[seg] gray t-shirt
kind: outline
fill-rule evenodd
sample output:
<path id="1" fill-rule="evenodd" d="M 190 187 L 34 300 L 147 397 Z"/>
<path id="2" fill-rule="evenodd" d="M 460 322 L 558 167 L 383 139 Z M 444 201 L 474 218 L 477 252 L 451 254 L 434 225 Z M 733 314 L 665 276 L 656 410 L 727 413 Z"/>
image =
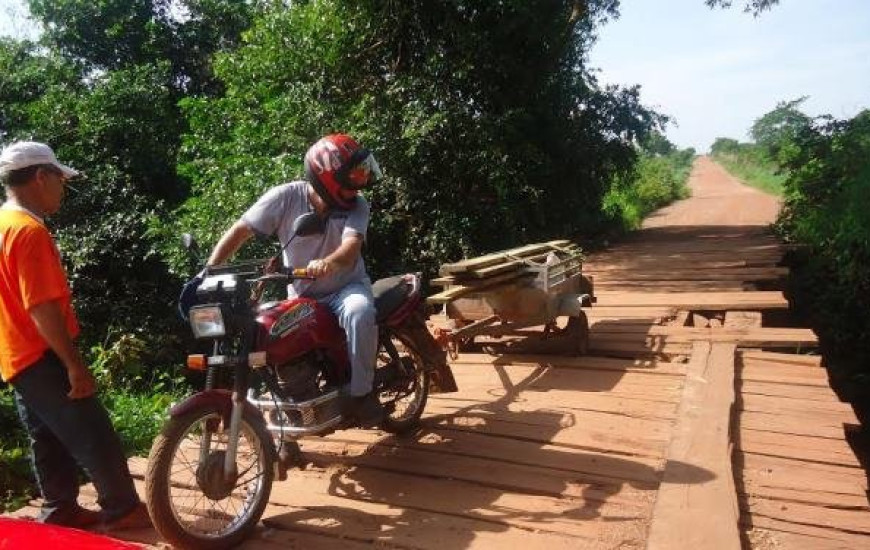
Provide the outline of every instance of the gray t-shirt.
<path id="1" fill-rule="evenodd" d="M 314 210 L 308 198 L 308 184 L 304 181 L 296 181 L 273 187 L 242 215 L 242 220 L 257 233 L 268 235 L 277 235 L 283 249 L 283 262 L 286 267 L 306 267 L 311 260 L 324 258 L 338 248 L 342 240 L 356 234 L 365 238 L 370 215 L 370 206 L 362 196 L 358 196 L 356 206 L 350 211 L 333 210 L 329 215 L 324 233 L 294 238 L 289 246 L 285 246 L 290 238 L 292 224 L 297 217 Z M 350 270 L 339 271 L 313 281 L 305 280 L 296 281 L 287 289 L 290 296 L 304 296 L 318 298 L 332 294 L 352 282 L 360 282 L 368 279 L 363 259 L 359 256 Z"/>

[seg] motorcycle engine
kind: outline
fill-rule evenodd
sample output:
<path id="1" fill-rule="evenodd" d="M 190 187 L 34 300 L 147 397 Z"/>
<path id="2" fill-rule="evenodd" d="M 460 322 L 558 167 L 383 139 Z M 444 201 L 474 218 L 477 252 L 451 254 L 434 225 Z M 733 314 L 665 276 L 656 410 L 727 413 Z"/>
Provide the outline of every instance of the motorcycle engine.
<path id="1" fill-rule="evenodd" d="M 275 367 L 279 386 L 285 394 L 297 402 L 310 400 L 320 395 L 318 380 L 318 376 L 321 370 L 317 359 L 313 354 L 309 354 L 290 362 Z"/>

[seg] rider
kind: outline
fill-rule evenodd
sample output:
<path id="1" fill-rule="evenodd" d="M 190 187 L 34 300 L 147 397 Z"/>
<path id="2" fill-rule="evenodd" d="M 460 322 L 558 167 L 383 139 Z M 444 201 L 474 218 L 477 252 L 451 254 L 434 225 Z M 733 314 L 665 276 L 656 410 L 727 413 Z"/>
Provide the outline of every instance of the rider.
<path id="1" fill-rule="evenodd" d="M 347 134 L 334 134 L 323 137 L 309 148 L 304 158 L 305 179 L 276 186 L 267 191 L 223 235 L 213 250 L 207 265 L 222 264 L 255 234 L 268 236 L 277 235 L 283 248 L 284 266 L 307 265 L 308 274 L 315 280 L 296 280 L 288 289 L 289 298 L 308 297 L 327 305 L 336 316 L 347 337 L 352 373 L 351 383 L 343 389 L 346 415 L 357 419 L 361 426 L 374 426 L 382 419 L 383 409 L 372 389 L 378 342 L 378 333 L 372 288 L 361 254 L 370 216 L 370 204 L 358 192 L 378 180 L 382 174 L 374 155 Z M 315 211 L 325 222 L 325 230 L 320 234 L 296 237 L 290 243 L 292 223 L 299 215 Z"/>

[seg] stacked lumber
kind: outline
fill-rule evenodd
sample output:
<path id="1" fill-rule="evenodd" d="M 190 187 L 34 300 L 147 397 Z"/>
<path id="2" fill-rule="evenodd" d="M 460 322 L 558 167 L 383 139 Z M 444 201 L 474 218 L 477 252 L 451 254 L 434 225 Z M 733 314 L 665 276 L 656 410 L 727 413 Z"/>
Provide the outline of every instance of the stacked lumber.
<path id="1" fill-rule="evenodd" d="M 500 251 L 477 257 L 466 259 L 455 263 L 443 264 L 439 271 L 440 277 L 430 281 L 431 285 L 445 287 L 444 291 L 427 298 L 430 304 L 444 304 L 466 295 L 483 290 L 490 290 L 529 281 L 538 274 L 530 268 L 544 266 L 551 254 L 556 253 L 561 260 L 577 260 L 573 262 L 567 262 L 557 275 L 567 277 L 579 274 L 582 255 L 581 251 L 577 245 L 568 240 L 555 240 Z"/>

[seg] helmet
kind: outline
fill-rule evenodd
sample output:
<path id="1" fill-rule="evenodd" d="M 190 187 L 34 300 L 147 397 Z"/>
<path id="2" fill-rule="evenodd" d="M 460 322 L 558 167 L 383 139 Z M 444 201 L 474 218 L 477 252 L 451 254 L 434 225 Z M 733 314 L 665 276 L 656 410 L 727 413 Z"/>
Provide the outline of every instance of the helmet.
<path id="1" fill-rule="evenodd" d="M 345 210 L 353 208 L 356 201 L 357 192 L 382 177 L 382 173 L 372 153 L 367 149 L 363 148 L 351 137 L 345 134 L 333 134 L 322 138 L 309 148 L 304 158 L 304 163 L 306 178 L 318 194 L 330 207 Z"/>

